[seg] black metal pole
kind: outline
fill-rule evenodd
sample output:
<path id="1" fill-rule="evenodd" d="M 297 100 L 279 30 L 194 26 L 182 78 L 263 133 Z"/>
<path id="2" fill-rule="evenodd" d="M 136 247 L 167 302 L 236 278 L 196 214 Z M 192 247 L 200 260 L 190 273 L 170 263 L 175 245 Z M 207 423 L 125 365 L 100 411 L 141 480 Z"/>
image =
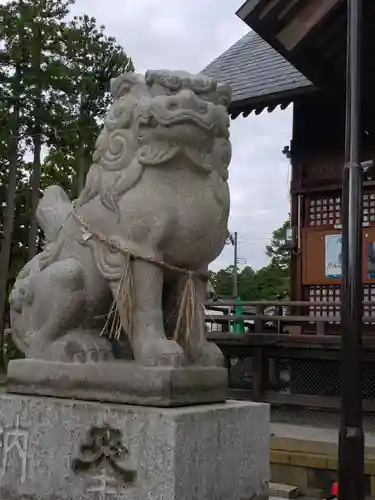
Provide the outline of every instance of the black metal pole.
<path id="1" fill-rule="evenodd" d="M 362 423 L 362 329 L 363 299 L 362 266 L 362 191 L 361 140 L 361 32 L 362 0 L 347 0 L 347 57 L 345 163 L 343 171 L 342 202 L 343 231 L 342 236 L 342 304 L 341 308 L 342 328 L 342 352 L 341 417 L 339 440 L 339 500 L 364 500 L 364 437 Z"/>

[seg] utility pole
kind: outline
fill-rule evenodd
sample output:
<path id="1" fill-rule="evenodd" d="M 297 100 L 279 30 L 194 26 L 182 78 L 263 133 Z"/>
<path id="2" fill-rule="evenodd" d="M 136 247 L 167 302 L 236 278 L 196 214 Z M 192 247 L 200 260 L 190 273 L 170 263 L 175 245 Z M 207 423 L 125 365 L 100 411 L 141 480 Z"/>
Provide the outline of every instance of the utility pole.
<path id="1" fill-rule="evenodd" d="M 233 294 L 234 298 L 237 298 L 238 294 L 238 233 L 234 232 L 233 242 L 234 250 L 234 262 L 233 283 Z"/>
<path id="2" fill-rule="evenodd" d="M 363 286 L 362 279 L 362 195 L 361 134 L 361 58 L 362 0 L 347 0 L 347 58 L 345 164 L 343 171 L 342 188 L 342 216 L 343 220 L 342 245 L 342 292 L 341 305 L 342 345 L 341 418 L 339 436 L 339 500 L 364 500 L 364 437 L 362 421 L 362 372 L 363 368 L 362 347 Z"/>

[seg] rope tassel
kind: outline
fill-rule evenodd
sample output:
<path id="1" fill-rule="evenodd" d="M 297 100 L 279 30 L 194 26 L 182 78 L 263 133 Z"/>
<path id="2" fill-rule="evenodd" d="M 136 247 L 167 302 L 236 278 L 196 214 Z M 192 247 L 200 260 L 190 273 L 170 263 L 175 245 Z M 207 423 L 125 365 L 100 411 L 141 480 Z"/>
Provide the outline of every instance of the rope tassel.
<path id="1" fill-rule="evenodd" d="M 188 350 L 192 336 L 197 334 L 200 336 L 199 343 L 203 340 L 202 329 L 200 326 L 204 318 L 204 309 L 198 298 L 196 291 L 196 285 L 193 277 L 193 273 L 189 273 L 184 289 L 181 300 L 175 329 L 173 339 L 181 345 L 184 349 Z"/>
<path id="2" fill-rule="evenodd" d="M 109 337 L 118 340 L 121 336 L 122 330 L 124 330 L 130 339 L 132 336 L 132 328 L 134 304 L 134 287 L 133 264 L 133 260 L 131 255 L 127 255 L 126 261 L 115 299 L 112 304 L 106 323 L 102 331 L 102 334 L 106 332 L 111 321 L 111 325 L 109 329 Z"/>

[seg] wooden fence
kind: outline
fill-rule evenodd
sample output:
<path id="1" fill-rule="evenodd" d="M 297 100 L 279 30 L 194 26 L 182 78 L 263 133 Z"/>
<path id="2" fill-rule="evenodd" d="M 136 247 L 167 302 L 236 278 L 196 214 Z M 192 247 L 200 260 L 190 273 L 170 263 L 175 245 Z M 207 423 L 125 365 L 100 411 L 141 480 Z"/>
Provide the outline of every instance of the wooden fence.
<path id="1" fill-rule="evenodd" d="M 328 334 L 326 328 L 331 322 L 341 323 L 338 315 L 324 317 L 307 314 L 292 315 L 288 312 L 296 308 L 300 310 L 317 306 L 339 306 L 338 302 L 246 302 L 222 301 L 219 307 L 237 306 L 256 307 L 255 313 L 238 315 L 227 314 L 211 316 L 209 312 L 210 307 L 219 305 L 211 302 L 206 304 L 207 313 L 206 320 L 210 326 L 214 322 L 222 326 L 221 331 L 211 331 L 208 338 L 216 342 L 224 353 L 229 372 L 230 388 L 230 396 L 234 398 L 269 402 L 273 407 L 297 410 L 312 410 L 326 412 L 338 412 L 340 405 L 340 375 L 341 337 L 338 333 Z M 363 405 L 365 412 L 375 415 L 375 335 L 365 331 L 363 338 L 363 358 L 364 366 Z M 244 321 L 248 331 L 244 333 L 229 333 L 230 325 L 239 320 Z M 299 329 L 287 334 L 283 330 L 286 325 L 298 325 Z M 364 316 L 362 321 L 369 323 L 375 322 L 375 316 Z M 303 327 L 307 323 L 314 333 L 303 334 Z M 264 312 L 271 306 L 276 307 L 277 314 Z"/>
<path id="2" fill-rule="evenodd" d="M 319 308 L 334 308 L 336 311 L 340 306 L 340 302 L 332 301 L 242 301 L 226 301 L 224 300 L 219 302 L 215 301 L 206 302 L 206 322 L 210 324 L 220 324 L 224 326 L 223 331 L 229 332 L 228 324 L 238 321 L 244 321 L 246 325 L 252 331 L 256 333 L 268 333 L 270 330 L 269 326 L 273 325 L 272 332 L 276 329 L 277 333 L 282 333 L 285 326 L 296 326 L 300 327 L 301 331 L 308 329 L 310 334 L 313 330 L 317 335 L 325 335 L 328 329 L 327 325 L 340 324 L 341 319 L 339 314 L 322 314 L 318 315 L 309 313 L 309 310 Z M 252 308 L 253 312 L 240 315 L 233 314 L 211 315 L 209 311 L 212 310 L 216 311 L 238 307 L 241 306 L 246 309 Z M 375 334 L 375 316 L 367 315 L 363 315 L 363 324 L 368 325 L 373 324 Z M 364 308 L 375 307 L 375 302 L 371 301 L 363 301 Z M 269 311 L 273 308 L 273 312 Z"/>

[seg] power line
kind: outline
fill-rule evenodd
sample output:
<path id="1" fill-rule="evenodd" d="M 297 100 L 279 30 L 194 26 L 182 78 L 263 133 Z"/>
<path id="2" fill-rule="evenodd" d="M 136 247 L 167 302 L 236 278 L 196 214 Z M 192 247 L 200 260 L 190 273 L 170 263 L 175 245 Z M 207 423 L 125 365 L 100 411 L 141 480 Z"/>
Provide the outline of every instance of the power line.
<path id="1" fill-rule="evenodd" d="M 271 243 L 271 237 L 259 236 L 255 236 L 251 238 L 250 238 L 247 240 L 240 240 L 239 243 L 241 245 L 247 245 L 251 244 L 256 241 L 266 241 Z"/>
<path id="2" fill-rule="evenodd" d="M 259 233 L 255 233 L 254 235 L 247 237 L 241 237 L 241 241 L 245 243 L 250 241 L 255 238 L 266 239 L 272 238 L 272 233 L 266 234 Z"/>

